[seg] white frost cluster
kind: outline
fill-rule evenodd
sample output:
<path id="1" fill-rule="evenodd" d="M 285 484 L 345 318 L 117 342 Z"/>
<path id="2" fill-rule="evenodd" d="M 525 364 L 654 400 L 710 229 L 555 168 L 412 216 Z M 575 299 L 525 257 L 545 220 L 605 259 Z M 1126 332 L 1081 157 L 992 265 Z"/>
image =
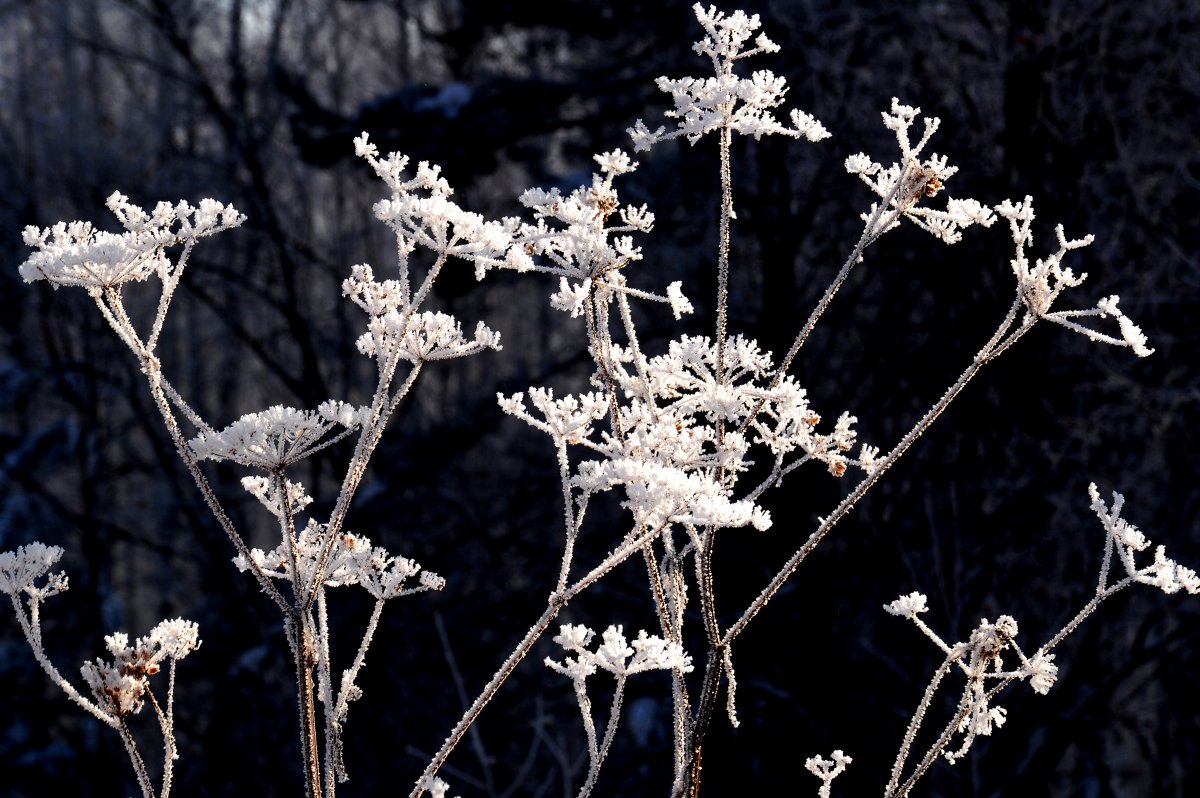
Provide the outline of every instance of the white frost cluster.
<path id="1" fill-rule="evenodd" d="M 790 127 L 779 122 L 773 115 L 774 109 L 781 105 L 787 90 L 785 79 L 767 70 L 754 71 L 750 78 L 739 77 L 732 69 L 736 61 L 756 54 L 777 52 L 780 48 L 763 33 L 754 39 L 754 46 L 747 49 L 747 43 L 760 25 L 759 16 L 737 11 L 727 15 L 711 7 L 707 10 L 697 2 L 693 9 L 706 35 L 692 47 L 697 53 L 711 59 L 715 77 L 670 79 L 664 76 L 657 79 L 659 89 L 672 95 L 674 109 L 665 113 L 667 117 L 679 120 L 675 129 L 668 131 L 664 126 L 652 131 L 639 119 L 629 131 L 635 151 L 648 150 L 654 143 L 682 136 L 694 145 L 704 134 L 724 129 L 759 138 L 764 135 L 782 135 L 816 142 L 831 135 L 816 118 L 798 109 L 790 112 Z"/>
<path id="2" fill-rule="evenodd" d="M 471 340 L 465 337 L 460 324 L 453 316 L 439 312 L 424 312 L 403 316 L 395 311 L 372 318 L 368 325 L 368 331 L 356 341 L 360 353 L 384 362 L 394 355 L 413 364 L 468 356 L 486 349 L 501 350 L 499 334 L 491 330 L 482 322 L 478 322 Z"/>
<path id="3" fill-rule="evenodd" d="M 474 263 L 477 279 L 481 279 L 488 268 L 509 265 L 505 260 L 511 244 L 511 224 L 486 220 L 478 214 L 466 211 L 451 200 L 452 190 L 440 173 L 440 168 L 423 161 L 418 164 L 415 176 L 406 180 L 402 174 L 408 164 L 408 157 L 394 152 L 382 157 L 364 132 L 354 140 L 356 155 L 365 159 L 391 191 L 391 196 L 376 203 L 374 209 L 375 217 L 388 224 L 396 234 L 402 270 L 406 274 L 408 257 L 418 245 L 442 256 L 457 257 Z"/>
<path id="4" fill-rule="evenodd" d="M 433 776 L 423 779 L 420 783 L 421 789 L 427 790 L 432 798 L 447 798 L 449 791 L 449 784 L 439 777 Z"/>
<path id="5" fill-rule="evenodd" d="M 558 661 L 546 657 L 545 664 L 553 670 L 569 677 L 574 681 L 581 682 L 598 670 L 604 670 L 620 678 L 651 670 L 677 670 L 682 673 L 690 672 L 693 668 L 691 660 L 680 644 L 666 641 L 659 637 L 647 635 L 644 630 L 639 630 L 637 637 L 631 641 L 626 638 L 621 625 L 611 625 L 604 631 L 600 645 L 593 651 L 588 648 L 595 635 L 594 631 L 583 625 L 563 624 L 553 641 L 575 656 Z"/>
<path id="6" fill-rule="evenodd" d="M 382 370 L 395 356 L 413 364 L 468 356 L 486 349 L 501 350 L 500 335 L 479 322 L 471 339 L 464 336 L 460 322 L 452 316 L 441 312 L 415 312 L 400 280 L 377 281 L 371 268 L 363 263 L 352 267 L 352 276 L 343 281 L 343 293 L 370 315 L 367 331 L 357 339 L 356 346 L 361 353 L 378 360 Z"/>
<path id="7" fill-rule="evenodd" d="M 37 541 L 18 547 L 17 551 L 0 552 L 0 592 L 5 593 L 15 598 L 22 592 L 29 594 L 31 598 L 37 601 L 64 591 L 68 588 L 68 578 L 61 572 L 49 575 L 46 584 L 40 587 L 36 584 L 61 558 L 64 552 L 60 546 L 49 546 Z"/>
<path id="8" fill-rule="evenodd" d="M 637 164 L 619 149 L 593 156 L 601 171 L 592 175 L 591 183 L 564 195 L 559 189 L 530 188 L 521 195 L 520 202 L 534 214 L 534 224 L 521 224 L 513 237 L 517 247 L 526 257 L 522 269 L 559 277 L 559 290 L 551 295 L 551 306 L 576 317 L 587 314 L 591 308 L 607 306 L 618 294 L 668 304 L 676 318 L 692 311 L 692 306 L 682 292 L 680 282 L 670 283 L 665 295 L 632 288 L 627 283 L 623 270 L 642 259 L 641 248 L 634 244 L 633 233 L 644 234 L 653 228 L 655 217 L 645 206 L 621 205 L 612 179 L 636 170 Z"/>
<path id="9" fill-rule="evenodd" d="M 429 590 L 441 590 L 446 581 L 433 572 L 422 570 L 421 566 L 411 559 L 391 555 L 385 548 L 373 546 L 368 538 L 342 532 L 333 543 L 324 576 L 325 587 L 359 585 L 379 601 Z M 325 538 L 325 525 L 312 521 L 297 536 L 294 549 L 302 584 L 310 583 L 318 565 Z M 253 548 L 249 561 L 240 555 L 232 561 L 242 571 L 249 570 L 251 561 L 268 576 L 291 581 L 293 577 L 292 553 L 287 542 L 283 542 L 271 552 Z M 407 588 L 408 580 L 418 576 L 418 586 Z"/>
<path id="10" fill-rule="evenodd" d="M 771 388 L 772 360 L 754 341 L 736 335 L 728 340 L 724 352 L 725 382 L 717 379 L 719 348 L 706 337 L 684 336 L 670 343 L 666 353 L 646 360 L 630 349 L 614 345 L 611 352 L 611 379 L 627 400 L 619 403 L 615 413 L 622 434 L 596 426 L 606 413 L 612 414 L 612 397 L 602 392 L 559 398 L 538 388 L 525 395 L 499 396 L 500 407 L 549 435 L 556 445 L 581 445 L 602 457 L 581 463 L 572 484 L 586 494 L 622 487 L 637 529 L 661 529 L 671 524 L 768 529 L 771 516 L 753 501 L 732 499 L 732 485 L 749 464 L 747 456 L 753 442 L 764 446 L 780 464 L 790 455 L 795 461 L 779 475 L 808 460 L 824 463 L 833 475 L 844 475 L 848 465 L 861 463 L 848 455 L 855 443 L 854 417 L 843 413 L 828 432 L 817 432 L 821 417 L 810 408 L 804 390 L 788 377 Z M 866 448 L 871 468 L 878 450 Z M 749 433 L 737 431 L 745 423 Z"/>
<path id="11" fill-rule="evenodd" d="M 1091 340 L 1131 348 L 1137 356 L 1144 357 L 1153 353 L 1143 332 L 1118 307 L 1119 297 L 1115 295 L 1103 298 L 1093 308 L 1082 310 L 1052 311 L 1052 306 L 1063 290 L 1081 285 L 1087 277 L 1086 273 L 1078 275 L 1061 264 L 1067 252 L 1090 245 L 1094 239 L 1090 234 L 1079 240 L 1068 240 L 1061 224 L 1055 227 L 1059 250 L 1044 259 L 1037 259 L 1031 266 L 1025 252 L 1033 240 L 1031 226 L 1035 217 L 1031 197 L 1027 196 L 1020 204 L 1006 200 L 995 208 L 998 214 L 1008 220 L 1016 251 L 1011 264 L 1018 283 L 1018 292 L 1030 318 L 1050 320 L 1083 335 Z M 1077 320 L 1090 316 L 1113 317 L 1118 323 L 1120 337 L 1104 334 L 1082 324 Z"/>
<path id="12" fill-rule="evenodd" d="M 898 598 L 884 607 L 885 611 L 892 615 L 908 618 L 913 618 L 917 615 L 928 611 L 927 597 L 919 592 L 914 592 Z"/>
<path id="13" fill-rule="evenodd" d="M 147 637 L 138 638 L 131 647 L 127 633 L 115 633 L 105 637 L 106 647 L 113 658 L 109 662 L 98 658 L 81 666 L 81 672 L 99 706 L 114 717 L 123 717 L 140 712 L 144 697 L 149 688 L 149 677 L 159 672 L 164 660 L 180 660 L 199 647 L 198 626 L 193 622 L 179 618 L 160 622 Z"/>
<path id="14" fill-rule="evenodd" d="M 81 286 L 94 293 L 132 281 L 142 281 L 153 275 L 165 278 L 173 267 L 165 252 L 166 247 L 192 243 L 200 238 L 240 225 L 245 218 L 234 208 L 211 199 L 203 199 L 197 208 L 184 201 L 173 204 L 160 201 L 150 213 L 133 204 L 122 194 L 115 192 L 105 202 L 126 230 L 120 234 L 96 230 L 88 222 L 59 223 L 49 228 L 26 227 L 23 234 L 25 244 L 38 250 L 20 266 L 20 273 L 26 282 L 45 280 L 55 286 Z"/>
<path id="15" fill-rule="evenodd" d="M 307 494 L 302 484 L 288 480 L 281 484 L 270 478 L 255 476 L 241 478 L 242 487 L 262 503 L 276 518 L 294 517 L 313 502 L 313 498 Z M 284 497 L 285 492 L 287 501 L 286 513 L 285 514 Z"/>
<path id="16" fill-rule="evenodd" d="M 973 199 L 949 198 L 944 211 L 918 205 L 924 197 L 933 197 L 943 189 L 945 182 L 957 172 L 959 168 L 949 166 L 946 157 L 934 154 L 921 161 L 921 154 L 941 122 L 937 117 L 925 117 L 923 135 L 914 146 L 908 132 L 921 109 L 901 104 L 897 98 L 892 98 L 891 113 L 882 113 L 885 126 L 894 132 L 901 152 L 900 161 L 885 168 L 863 153 L 851 155 L 845 161 L 846 172 L 856 175 L 898 215 L 902 216 L 946 243 L 953 244 L 961 240 L 962 230 L 976 224 L 990 228 L 996 218 L 991 209 Z M 863 216 L 865 221 L 875 220 L 876 227 L 868 232 L 874 237 L 898 224 L 897 216 L 879 214 L 878 205 L 874 205 Z"/>
<path id="17" fill-rule="evenodd" d="M 247 466 L 273 470 L 289 466 L 327 444 L 321 439 L 338 424 L 348 429 L 357 428 L 363 422 L 366 409 L 354 407 L 339 401 L 331 400 L 321 404 L 314 412 L 277 405 L 260 412 L 246 414 L 223 430 L 203 432 L 190 442 L 193 452 L 200 459 L 228 460 Z"/>

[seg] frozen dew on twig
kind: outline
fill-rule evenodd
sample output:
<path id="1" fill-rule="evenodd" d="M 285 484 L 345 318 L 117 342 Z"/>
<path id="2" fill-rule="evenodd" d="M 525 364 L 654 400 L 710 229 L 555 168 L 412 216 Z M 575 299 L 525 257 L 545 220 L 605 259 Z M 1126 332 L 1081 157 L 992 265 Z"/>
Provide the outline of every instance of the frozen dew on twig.
<path id="1" fill-rule="evenodd" d="M 1200 593 L 1200 579 L 1194 571 L 1165 556 L 1165 546 L 1155 546 L 1153 563 L 1139 568 L 1135 561 L 1135 553 L 1151 548 L 1151 542 L 1140 529 L 1126 521 L 1121 515 L 1125 499 L 1121 494 L 1113 492 L 1110 505 L 1104 502 L 1096 485 L 1091 483 L 1089 489 L 1091 508 L 1100 520 L 1113 545 L 1113 553 L 1122 564 L 1127 578 L 1135 582 L 1149 585 L 1170 594 L 1183 590 L 1191 594 Z M 1105 590 L 1108 574 L 1108 562 L 1106 558 L 1101 575 L 1100 590 Z"/>
<path id="2" fill-rule="evenodd" d="M 820 779 L 822 784 L 818 791 L 819 798 L 831 798 L 831 782 L 845 771 L 847 765 L 852 763 L 853 759 L 845 754 L 841 749 L 833 751 L 829 759 L 818 756 L 809 757 L 805 762 L 805 768 Z"/>
<path id="3" fill-rule="evenodd" d="M 880 198 L 891 213 L 881 213 L 877 204 L 862 216 L 864 221 L 876 225 L 867 232 L 872 239 L 898 224 L 900 215 L 949 245 L 962 240 L 962 230 L 973 225 L 991 226 L 997 218 L 991 209 L 973 199 L 948 198 L 945 211 L 919 205 L 924 198 L 937 196 L 959 168 L 949 165 L 946 157 L 933 154 L 922 160 L 921 154 L 941 123 L 937 117 L 925 117 L 923 134 L 914 146 L 908 133 L 921 109 L 900 103 L 897 98 L 892 98 L 891 112 L 882 114 L 885 127 L 893 131 L 900 149 L 900 160 L 885 168 L 863 153 L 853 154 L 846 158 L 844 166 L 849 174 L 856 175 Z"/>
<path id="4" fill-rule="evenodd" d="M 901 769 L 934 691 L 947 671 L 955 666 L 968 678 L 955 717 L 935 748 L 952 763 L 964 757 L 978 735 L 989 735 L 1006 721 L 1006 710 L 991 703 L 998 690 L 1011 681 L 1027 680 L 1033 692 L 1045 696 L 1058 681 L 1059 667 L 1051 650 L 1087 618 L 1101 602 L 1132 583 L 1148 584 L 1169 594 L 1185 590 L 1190 593 L 1200 593 L 1200 579 L 1195 572 L 1166 557 L 1163 545 L 1155 548 L 1154 562 L 1140 567 L 1135 561 L 1135 554 L 1152 547 L 1147 535 L 1123 518 L 1124 497 L 1114 492 L 1110 503 L 1103 501 L 1094 483 L 1089 486 L 1090 506 L 1102 523 L 1107 539 L 1095 596 L 1046 644 L 1027 657 L 1017 643 L 1018 625 L 1011 616 L 1001 616 L 994 624 L 983 618 L 967 640 L 949 647 L 918 617 L 928 609 L 925 595 L 915 592 L 898 598 L 884 607 L 889 614 L 908 618 L 948 656 L 930 684 L 910 727 L 895 764 L 887 795 L 894 795 Z M 1123 564 L 1125 578 L 1109 585 L 1109 573 L 1113 556 Z M 951 732 L 963 735 L 958 750 L 946 751 Z M 1003 660 L 1006 651 L 1013 653 L 1020 662 L 1014 669 L 1006 669 Z M 916 779 L 928 764 L 928 759 L 908 782 Z"/>
<path id="5" fill-rule="evenodd" d="M 1102 298 L 1092 309 L 1053 311 L 1052 306 L 1065 289 L 1079 287 L 1087 277 L 1086 273 L 1076 274 L 1062 263 L 1068 252 L 1088 246 L 1095 240 L 1091 234 L 1079 239 L 1068 239 L 1061 224 L 1055 227 L 1058 248 L 1053 254 L 1030 263 L 1025 251 L 1033 244 L 1032 223 L 1035 217 L 1032 198 L 1027 195 L 1020 204 L 1007 200 L 996 207 L 996 212 L 1008 221 L 1016 254 L 1010 264 L 1017 281 L 1018 293 L 1030 319 L 1044 319 L 1057 323 L 1094 341 L 1131 348 L 1137 356 L 1144 357 L 1153 353 L 1142 330 L 1118 308 L 1119 297 L 1115 295 Z M 1081 323 L 1080 319 L 1097 316 L 1101 318 L 1113 317 L 1118 322 L 1119 336 L 1102 333 Z"/>
<path id="6" fill-rule="evenodd" d="M 439 777 L 433 776 L 421 780 L 420 785 L 421 789 L 429 792 L 431 798 L 449 798 L 449 784 Z"/>
<path id="7" fill-rule="evenodd" d="M 927 598 L 923 593 L 914 592 L 900 597 L 883 607 L 889 614 L 901 617 L 912 618 L 919 614 L 928 611 Z"/>

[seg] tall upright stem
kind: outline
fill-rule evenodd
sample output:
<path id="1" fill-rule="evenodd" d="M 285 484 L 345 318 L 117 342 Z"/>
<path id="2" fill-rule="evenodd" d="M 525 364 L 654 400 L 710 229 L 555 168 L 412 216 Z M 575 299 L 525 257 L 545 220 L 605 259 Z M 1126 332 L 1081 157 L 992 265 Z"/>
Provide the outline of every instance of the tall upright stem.
<path id="1" fill-rule="evenodd" d="M 731 133 L 729 126 L 724 126 L 720 132 L 720 174 L 722 194 L 718 249 L 717 328 L 716 332 L 718 351 L 717 378 L 718 383 L 724 383 L 725 369 L 725 354 L 728 319 L 728 288 L 729 270 L 730 224 L 733 215 L 730 159 Z"/>
<path id="2" fill-rule="evenodd" d="M 286 622 L 287 634 L 293 650 L 297 678 L 298 714 L 301 736 L 306 798 L 321 798 L 322 793 L 319 754 L 320 750 L 317 733 L 313 671 L 316 659 L 316 645 L 313 631 L 303 617 L 292 616 Z"/>

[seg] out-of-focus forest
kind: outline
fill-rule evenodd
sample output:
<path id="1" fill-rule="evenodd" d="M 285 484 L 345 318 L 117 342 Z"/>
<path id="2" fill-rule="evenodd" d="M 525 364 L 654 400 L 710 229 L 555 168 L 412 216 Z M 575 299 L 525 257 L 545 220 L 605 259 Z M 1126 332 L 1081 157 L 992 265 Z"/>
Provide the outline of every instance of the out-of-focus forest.
<path id="1" fill-rule="evenodd" d="M 369 210 L 383 190 L 350 143 L 363 130 L 381 147 L 442 165 L 461 205 L 494 218 L 520 212 L 515 197 L 528 186 L 571 188 L 588 180 L 592 153 L 629 146 L 625 128 L 664 110 L 656 76 L 704 75 L 708 66 L 688 48 L 700 33 L 686 1 L 6 0 L 0 3 L 0 311 L 0 551 L 35 540 L 63 546 L 72 589 L 44 607 L 47 649 L 64 675 L 104 652 L 102 636 L 117 629 L 140 635 L 163 616 L 198 620 L 204 647 L 179 666 L 176 795 L 298 795 L 301 791 L 290 655 L 273 609 L 244 573 L 176 456 L 131 359 L 83 293 L 21 283 L 22 227 L 83 218 L 114 229 L 102 200 L 118 189 L 140 204 L 211 197 L 237 205 L 249 222 L 197 247 L 160 345 L 166 375 L 215 426 L 275 403 L 309 408 L 330 397 L 362 402 L 373 388 L 373 365 L 354 350 L 362 315 L 339 295 L 350 265 L 368 261 L 382 278 L 395 261 L 394 240 Z M 932 148 L 961 167 L 948 192 L 986 202 L 1035 197 L 1035 254 L 1045 255 L 1056 223 L 1097 240 L 1069 265 L 1090 273 L 1077 305 L 1115 293 L 1158 351 L 1145 360 L 1045 324 L 990 366 L 817 552 L 742 638 L 738 655 L 740 729 L 718 718 L 705 752 L 704 793 L 814 794 L 818 783 L 798 763 L 840 747 L 855 759 L 833 794 L 880 792 L 908 720 L 942 655 L 908 623 L 884 614 L 882 604 L 916 589 L 930 595 L 929 625 L 958 641 L 983 617 L 1015 616 L 1028 653 L 1066 622 L 1094 591 L 1104 532 L 1088 508 L 1087 483 L 1127 494 L 1126 516 L 1184 565 L 1200 566 L 1197 442 L 1200 414 L 1200 6 L 1187 0 L 1078 0 L 843 3 L 769 0 L 741 4 L 784 49 L 758 62 L 790 81 L 789 105 L 814 113 L 834 135 L 822 144 L 736 141 L 731 328 L 783 351 L 858 237 L 870 194 L 841 164 L 859 150 L 890 164 L 896 144 L 879 119 L 893 95 L 943 120 Z M 578 390 L 589 376 L 581 321 L 549 308 L 550 279 L 494 274 L 479 284 L 466 265 L 439 279 L 437 302 L 471 326 L 480 319 L 503 334 L 504 351 L 427 369 L 378 452 L 347 526 L 447 577 L 446 590 L 396 603 L 385 612 L 346 731 L 347 796 L 406 792 L 471 698 L 542 609 L 556 577 L 562 520 L 554 452 L 540 434 L 500 413 L 494 396 L 542 384 Z M 956 766 L 937 765 L 918 792 L 941 796 L 1183 796 L 1200 794 L 1200 601 L 1141 587 L 1111 601 L 1059 650 L 1060 682 L 1044 697 L 1021 685 L 1001 699 L 1009 722 Z M 818 409 L 857 414 L 861 440 L 889 448 L 970 362 L 1012 301 L 1011 242 L 1002 224 L 949 248 L 908 226 L 883 238 L 840 294 L 794 370 Z M 42 675 L 10 614 L 0 625 L 0 795 L 126 796 L 135 788 L 119 739 L 68 702 Z M 550 641 L 520 667 L 443 774 L 463 796 L 572 796 L 586 774 L 586 744 L 569 682 L 541 665 Z M 711 333 L 718 207 L 715 145 L 658 147 L 620 187 L 624 202 L 648 203 L 659 219 L 630 282 L 653 289 L 681 279 L 698 312 L 681 324 L 647 310 L 641 346 L 652 353 L 681 331 Z M 730 530 L 717 542 L 718 609 L 744 607 L 850 485 L 819 473 L 794 480 L 770 498 L 771 531 Z M 669 689 L 652 676 L 630 683 L 624 727 L 596 787 L 601 795 L 664 796 L 670 784 Z M 579 601 L 564 620 L 655 628 L 642 574 L 630 565 Z M 267 516 L 239 486 L 237 467 L 208 466 L 230 512 L 258 546 L 274 546 Z M 347 451 L 337 447 L 300 470 L 326 513 Z M 621 517 L 615 505 L 598 514 L 576 557 L 602 556 Z M 354 646 L 370 604 L 342 596 L 334 616 Z"/>

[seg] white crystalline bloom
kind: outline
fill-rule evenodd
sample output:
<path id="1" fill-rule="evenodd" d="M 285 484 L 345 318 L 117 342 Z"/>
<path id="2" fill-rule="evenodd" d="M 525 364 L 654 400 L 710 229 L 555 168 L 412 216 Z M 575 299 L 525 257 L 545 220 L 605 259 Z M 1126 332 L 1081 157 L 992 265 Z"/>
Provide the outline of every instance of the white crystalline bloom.
<path id="1" fill-rule="evenodd" d="M 692 658 L 684 652 L 681 644 L 667 641 L 661 637 L 648 635 L 644 630 L 639 630 L 638 637 L 630 644 L 635 652 L 627 670 L 628 673 L 650 670 L 678 670 L 685 673 L 693 670 Z"/>
<path id="2" fill-rule="evenodd" d="M 262 503 L 276 518 L 282 518 L 284 513 L 282 492 L 276 489 L 274 480 L 260 476 L 249 476 L 241 478 L 241 486 Z M 313 502 L 313 498 L 306 492 L 304 486 L 300 483 L 286 480 L 286 488 L 290 514 L 294 516 Z"/>
<path id="3" fill-rule="evenodd" d="M 620 677 L 657 669 L 675 669 L 689 673 L 693 668 L 691 660 L 680 644 L 666 641 L 660 637 L 652 636 L 641 630 L 633 641 L 626 639 L 621 625 L 610 625 L 603 634 L 601 643 L 594 652 L 586 648 L 594 638 L 594 631 L 583 625 L 563 624 L 553 641 L 577 656 L 565 658 L 562 663 L 546 657 L 545 664 L 553 670 L 579 682 L 601 669 Z"/>
<path id="4" fill-rule="evenodd" d="M 897 97 L 892 97 L 891 102 L 891 113 L 882 112 L 882 117 L 886 128 L 895 131 L 906 130 L 921 112 L 919 107 L 910 106 L 900 103 Z"/>
<path id="5" fill-rule="evenodd" d="M 558 292 L 551 294 L 550 303 L 554 309 L 568 312 L 572 318 L 578 318 L 585 312 L 590 295 L 590 287 L 588 283 L 584 282 L 573 284 L 568 281 L 566 277 L 560 277 L 560 288 Z"/>
<path id="6" fill-rule="evenodd" d="M 422 570 L 422 566 L 410 559 L 390 554 L 385 548 L 374 546 L 368 538 L 344 532 L 331 543 L 323 582 L 328 588 L 359 584 L 376 599 L 385 600 L 428 590 L 441 590 L 445 584 L 445 579 L 435 573 Z M 286 541 L 269 552 L 253 548 L 249 560 L 239 555 L 232 561 L 242 571 L 248 570 L 252 563 L 268 576 L 288 581 L 292 579 L 291 555 Z M 322 552 L 327 526 L 311 520 L 296 538 L 295 545 L 298 567 L 304 580 L 311 580 Z M 419 587 L 406 587 L 407 580 L 419 574 Z"/>
<path id="7" fill-rule="evenodd" d="M 602 172 L 618 175 L 636 171 L 637 163 L 631 160 L 629 156 L 619 149 L 595 155 L 592 157 L 600 167 Z"/>
<path id="8" fill-rule="evenodd" d="M 361 420 L 363 413 L 339 402 L 325 402 L 315 411 L 308 411 L 277 405 L 260 412 L 247 414 L 221 431 L 200 434 L 189 443 L 199 459 L 228 460 L 244 465 L 272 470 L 290 465 L 306 456 L 337 423 L 356 428 Z"/>
<path id="9" fill-rule="evenodd" d="M 150 213 L 130 203 L 125 195 L 115 192 L 105 202 L 126 229 L 120 234 L 95 230 L 89 222 L 59 223 L 49 228 L 26 227 L 23 234 L 25 244 L 38 250 L 20 266 L 20 273 L 27 283 L 43 279 L 55 286 L 80 286 L 94 292 L 130 281 L 142 281 L 155 274 L 164 274 L 172 268 L 164 253 L 166 247 L 189 242 L 241 224 L 245 217 L 231 207 L 210 199 L 202 200 L 198 208 L 182 201 L 172 205 L 161 201 Z"/>
<path id="10" fill-rule="evenodd" d="M 419 575 L 419 581 L 422 586 L 430 590 L 442 590 L 445 586 L 446 582 L 445 578 L 433 572 L 422 570 Z"/>
<path id="11" fill-rule="evenodd" d="M 379 153 L 377 146 L 369 141 L 369 135 L 365 131 L 353 139 L 356 157 L 369 158 L 377 158 Z"/>
<path id="12" fill-rule="evenodd" d="M 498 394 L 498 402 L 504 411 L 521 419 L 552 436 L 556 442 L 580 443 L 591 435 L 593 422 L 607 415 L 609 405 L 607 396 L 597 392 L 579 395 L 569 395 L 556 399 L 552 389 L 534 387 L 529 389 L 529 401 L 541 413 L 545 420 L 540 421 L 531 415 L 524 404 L 525 396 L 522 392 L 509 397 Z"/>
<path id="13" fill-rule="evenodd" d="M 589 652 L 585 652 L 574 658 L 566 657 L 561 663 L 548 657 L 543 661 L 546 666 L 576 682 L 582 682 L 595 673 L 597 669 L 594 656 Z"/>
<path id="14" fill-rule="evenodd" d="M 124 717 L 136 713 L 141 709 L 143 697 L 147 688 L 146 677 L 138 678 L 123 673 L 119 668 L 98 659 L 93 662 L 85 662 L 80 669 L 81 674 L 100 706 L 110 714 L 119 717 Z"/>
<path id="15" fill-rule="evenodd" d="M 1147 357 L 1155 351 L 1147 346 L 1148 339 L 1138 326 L 1124 314 L 1118 317 L 1119 326 L 1123 339 L 1133 350 L 1138 357 Z"/>
<path id="16" fill-rule="evenodd" d="M 381 316 L 391 311 L 395 311 L 403 305 L 405 300 L 401 290 L 399 281 L 395 280 L 376 281 L 371 267 L 365 264 L 359 264 L 352 267 L 351 277 L 345 279 L 342 284 L 343 295 L 349 298 L 371 316 Z"/>
<path id="17" fill-rule="evenodd" d="M 1112 531 L 1118 543 L 1135 551 L 1142 551 L 1149 547 L 1150 541 L 1139 528 L 1127 522 L 1123 519 L 1119 518 L 1113 520 Z"/>
<path id="18" fill-rule="evenodd" d="M 1047 654 L 1040 650 L 1030 660 L 1025 670 L 1030 679 L 1030 685 L 1035 692 L 1045 695 L 1056 682 L 1058 673 L 1058 666 L 1053 663 L 1055 655 Z"/>
<path id="19" fill-rule="evenodd" d="M 876 163 L 863 153 L 857 153 L 847 157 L 845 161 L 845 169 L 850 174 L 873 175 L 881 169 L 880 165 Z"/>
<path id="20" fill-rule="evenodd" d="M 179 618 L 171 620 L 165 620 L 159 623 L 151 632 L 148 639 L 159 647 L 160 651 L 168 658 L 181 659 L 199 647 L 198 624 Z"/>
<path id="21" fill-rule="evenodd" d="M 418 245 L 440 254 L 455 256 L 475 263 L 476 278 L 481 280 L 488 268 L 508 264 L 511 241 L 510 229 L 505 224 L 486 220 L 478 214 L 466 211 L 449 199 L 453 191 L 440 173 L 440 167 L 424 162 L 419 162 L 415 176 L 407 180 L 401 177 L 409 158 L 393 152 L 382 158 L 365 133 L 354 140 L 356 154 L 366 160 L 391 191 L 391 196 L 376 203 L 373 208 L 376 217 L 390 226 L 396 235 L 402 265 Z"/>
<path id="22" fill-rule="evenodd" d="M 858 460 L 860 466 L 869 474 L 874 472 L 879 466 L 880 447 L 866 444 L 862 444 Z"/>
<path id="23" fill-rule="evenodd" d="M 793 109 L 789 115 L 790 120 L 799 135 L 814 143 L 831 137 L 831 133 L 812 115 L 798 109 Z"/>
<path id="24" fill-rule="evenodd" d="M 996 217 L 991 208 L 980 203 L 972 198 L 960 199 L 950 198 L 947 204 L 947 214 L 951 217 L 952 221 L 960 227 L 966 227 L 974 224 L 978 224 L 984 227 L 990 227 L 995 222 Z"/>
<path id="25" fill-rule="evenodd" d="M 1173 594 L 1185 588 L 1189 593 L 1196 593 L 1200 588 L 1200 580 L 1193 571 L 1182 566 L 1165 555 L 1165 547 L 1159 544 L 1155 551 L 1155 558 L 1154 563 L 1138 574 L 1137 581 L 1157 587 L 1168 594 Z"/>
<path id="26" fill-rule="evenodd" d="M 378 357 L 381 351 L 388 352 L 393 349 L 400 357 L 413 363 L 443 360 L 471 355 L 486 349 L 500 350 L 500 336 L 481 322 L 477 324 L 472 341 L 464 337 L 460 323 L 452 316 L 439 312 L 424 312 L 406 317 L 394 311 L 371 321 L 368 333 L 358 339 L 358 349 L 367 356 Z"/>
<path id="27" fill-rule="evenodd" d="M 970 728 L 973 733 L 985 736 L 989 736 L 994 728 L 998 729 L 1005 723 L 1007 710 L 1002 707 L 987 707 L 983 702 L 973 706 L 970 716 Z"/>
<path id="28" fill-rule="evenodd" d="M 56 546 L 49 546 L 37 541 L 21 546 L 17 550 L 0 553 L 0 592 L 15 596 L 19 593 L 36 590 L 35 582 L 48 572 L 63 556 L 63 548 Z M 66 578 L 59 573 L 57 581 L 53 575 L 50 582 L 61 582 L 61 590 L 66 588 Z"/>
<path id="29" fill-rule="evenodd" d="M 823 784 L 818 793 L 821 798 L 830 798 L 830 782 L 845 771 L 847 765 L 852 763 L 853 759 L 845 754 L 841 749 L 833 751 L 829 760 L 819 756 L 808 757 L 805 761 L 805 767 L 808 771 L 822 780 Z"/>
<path id="30" fill-rule="evenodd" d="M 611 625 L 602 633 L 602 642 L 598 648 L 596 653 L 598 664 L 606 670 L 617 672 L 623 671 L 627 661 L 634 653 L 634 649 L 628 644 L 621 625 Z"/>
<path id="31" fill-rule="evenodd" d="M 584 649 L 590 642 L 594 635 L 594 631 L 582 624 L 578 625 L 562 624 L 559 633 L 553 638 L 554 642 L 571 651 L 578 651 Z"/>
<path id="32" fill-rule="evenodd" d="M 449 790 L 449 784 L 439 777 L 428 777 L 421 782 L 421 787 L 430 793 L 431 798 L 447 798 Z"/>
<path id="33" fill-rule="evenodd" d="M 926 595 L 918 592 L 914 592 L 900 597 L 883 607 L 890 614 L 902 617 L 912 618 L 928 610 Z"/>
<path id="34" fill-rule="evenodd" d="M 374 597 L 381 600 L 391 598 L 406 592 L 404 586 L 405 582 L 420 571 L 420 566 L 414 561 L 403 557 L 390 555 L 383 547 L 374 547 L 357 560 L 357 580 L 365 590 Z M 437 583 L 438 578 L 435 574 L 432 584 Z"/>
<path id="35" fill-rule="evenodd" d="M 676 281 L 669 284 L 667 290 L 667 297 L 674 316 L 676 320 L 680 320 L 683 314 L 691 314 L 694 309 L 691 303 L 682 292 L 682 281 Z"/>

